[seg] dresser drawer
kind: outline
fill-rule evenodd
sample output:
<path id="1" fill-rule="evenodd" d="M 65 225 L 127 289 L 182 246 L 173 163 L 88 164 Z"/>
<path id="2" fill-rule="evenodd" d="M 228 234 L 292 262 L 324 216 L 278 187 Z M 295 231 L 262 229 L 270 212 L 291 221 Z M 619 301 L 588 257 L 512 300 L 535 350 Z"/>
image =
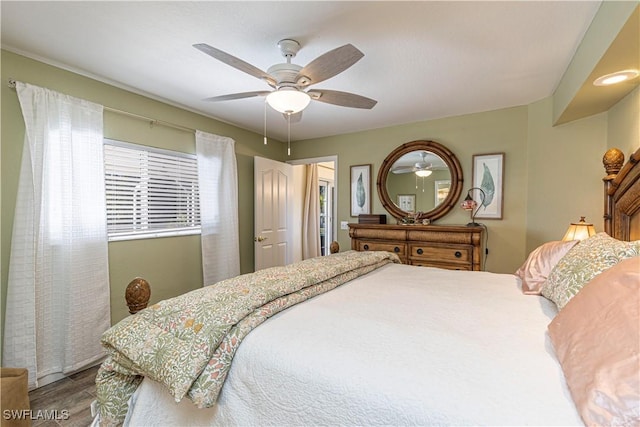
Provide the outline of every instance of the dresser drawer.
<path id="1" fill-rule="evenodd" d="M 386 251 L 390 252 L 395 253 L 402 258 L 406 256 L 406 244 L 401 244 L 390 242 L 364 241 L 358 240 L 356 250 L 361 251 Z"/>
<path id="2" fill-rule="evenodd" d="M 429 262 L 452 263 L 457 263 L 470 264 L 472 257 L 472 253 L 473 247 L 469 245 L 435 245 L 417 244 L 414 243 L 410 244 L 409 255 L 413 265 L 421 261 Z"/>

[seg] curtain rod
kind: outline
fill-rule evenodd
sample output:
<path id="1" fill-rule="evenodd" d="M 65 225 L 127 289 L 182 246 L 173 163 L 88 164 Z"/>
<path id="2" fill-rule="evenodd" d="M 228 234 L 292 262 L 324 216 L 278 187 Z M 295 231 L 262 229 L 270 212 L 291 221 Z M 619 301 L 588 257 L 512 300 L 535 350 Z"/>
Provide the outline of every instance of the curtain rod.
<path id="1" fill-rule="evenodd" d="M 160 125 L 191 133 L 195 133 L 197 131 L 195 129 L 186 127 L 166 121 L 155 119 L 141 115 L 121 110 L 106 106 L 103 106 L 104 110 L 118 114 L 119 114 L 145 121 L 149 121 L 151 126 L 156 125 Z M 14 89 L 16 88 L 16 80 L 12 78 L 8 78 L 8 87 Z"/>
<path id="2" fill-rule="evenodd" d="M 111 112 L 145 121 L 149 121 L 151 126 L 156 125 L 160 125 L 191 133 L 195 133 L 197 131 L 195 129 L 186 127 L 180 125 L 165 121 L 151 118 L 141 115 L 117 109 L 105 106 L 104 105 L 104 110 Z"/>

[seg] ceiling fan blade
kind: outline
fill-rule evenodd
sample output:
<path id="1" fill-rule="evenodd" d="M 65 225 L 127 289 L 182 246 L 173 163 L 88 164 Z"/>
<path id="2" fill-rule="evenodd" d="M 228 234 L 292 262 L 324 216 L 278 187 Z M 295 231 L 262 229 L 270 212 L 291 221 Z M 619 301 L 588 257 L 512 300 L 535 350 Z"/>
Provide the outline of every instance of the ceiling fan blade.
<path id="1" fill-rule="evenodd" d="M 250 92 L 247 92 L 231 94 L 224 95 L 207 98 L 202 101 L 209 101 L 214 102 L 231 100 L 247 98 L 258 96 L 265 96 L 272 92 L 269 91 L 254 91 Z"/>
<path id="2" fill-rule="evenodd" d="M 353 65 L 365 55 L 351 44 L 346 44 L 323 54 L 312 61 L 300 70 L 296 79 L 297 83 L 301 86 L 306 86 L 326 80 L 340 73 Z"/>
<path id="3" fill-rule="evenodd" d="M 284 116 L 285 120 L 290 120 L 290 123 L 297 123 L 301 121 L 302 115 L 302 111 L 299 111 L 299 112 L 292 114 L 283 113 L 283 118 Z"/>
<path id="4" fill-rule="evenodd" d="M 416 170 L 416 168 L 412 167 L 402 167 L 400 168 L 392 169 L 391 172 L 395 174 L 399 174 L 415 172 Z"/>
<path id="5" fill-rule="evenodd" d="M 314 100 L 322 102 L 346 107 L 366 109 L 371 109 L 378 103 L 375 100 L 362 96 L 346 92 L 331 90 L 322 90 L 310 90 L 307 92 L 311 97 Z"/>
<path id="6" fill-rule="evenodd" d="M 197 49 L 224 63 L 233 67 L 250 75 L 266 81 L 270 86 L 275 87 L 277 83 L 270 75 L 256 67 L 238 58 L 223 51 L 203 43 L 202 43 L 192 45 Z"/>

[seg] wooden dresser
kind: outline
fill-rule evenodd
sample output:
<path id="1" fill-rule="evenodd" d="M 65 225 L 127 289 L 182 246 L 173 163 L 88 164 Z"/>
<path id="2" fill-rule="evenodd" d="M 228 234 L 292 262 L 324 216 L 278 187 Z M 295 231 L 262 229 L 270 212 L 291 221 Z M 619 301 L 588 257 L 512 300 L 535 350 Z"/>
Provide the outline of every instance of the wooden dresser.
<path id="1" fill-rule="evenodd" d="M 382 250 L 396 253 L 403 263 L 422 266 L 427 266 L 461 270 L 481 270 L 483 226 L 431 225 L 397 225 L 375 224 L 349 224 L 349 234 L 351 238 L 351 249 L 360 251 L 373 250 Z"/>

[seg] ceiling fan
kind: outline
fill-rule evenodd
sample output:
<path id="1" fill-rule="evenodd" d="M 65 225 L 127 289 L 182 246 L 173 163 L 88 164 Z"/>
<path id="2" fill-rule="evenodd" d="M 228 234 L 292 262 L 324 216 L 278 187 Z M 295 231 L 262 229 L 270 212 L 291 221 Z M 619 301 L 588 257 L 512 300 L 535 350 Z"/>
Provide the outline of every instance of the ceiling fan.
<path id="1" fill-rule="evenodd" d="M 421 160 L 417 161 L 411 166 L 403 166 L 399 165 L 399 167 L 391 168 L 391 172 L 395 174 L 411 173 L 415 173 L 420 176 L 427 176 L 431 174 L 434 169 L 434 164 L 426 162 L 426 157 L 428 153 L 425 151 L 420 152 Z"/>
<path id="2" fill-rule="evenodd" d="M 211 97 L 204 100 L 214 102 L 232 100 L 265 95 L 270 106 L 283 114 L 292 122 L 300 120 L 302 110 L 313 100 L 335 105 L 354 108 L 371 109 L 376 105 L 377 101 L 357 94 L 333 90 L 319 89 L 309 89 L 309 86 L 322 82 L 344 71 L 354 64 L 365 55 L 350 43 L 332 50 L 316 58 L 304 67 L 291 63 L 291 59 L 295 57 L 301 46 L 296 40 L 284 39 L 277 42 L 282 55 L 286 58 L 286 63 L 274 64 L 265 72 L 254 66 L 236 57 L 218 49 L 203 43 L 192 45 L 197 49 L 226 64 L 266 82 L 274 90 L 268 91 L 252 91 Z"/>

